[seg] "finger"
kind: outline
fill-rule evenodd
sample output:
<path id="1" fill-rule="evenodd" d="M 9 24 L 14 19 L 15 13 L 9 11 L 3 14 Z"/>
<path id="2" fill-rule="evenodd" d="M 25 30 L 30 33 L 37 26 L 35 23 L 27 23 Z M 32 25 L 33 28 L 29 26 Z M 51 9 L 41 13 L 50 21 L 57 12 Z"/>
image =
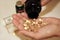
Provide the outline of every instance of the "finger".
<path id="1" fill-rule="evenodd" d="M 22 15 L 19 13 L 18 12 L 17 17 L 20 17 L 18 18 L 22 19 Z"/>
<path id="2" fill-rule="evenodd" d="M 23 21 L 27 18 L 23 17 L 23 14 L 22 16 L 20 13 L 16 15 L 21 19 L 18 19 Z"/>
<path id="3" fill-rule="evenodd" d="M 20 23 L 16 21 L 18 20 L 13 19 L 12 21 L 15 26 L 17 27 L 19 24 Z"/>
<path id="4" fill-rule="evenodd" d="M 23 17 L 28 19 L 28 17 L 26 13 L 21 13 L 21 14 Z"/>
<path id="5" fill-rule="evenodd" d="M 12 17 L 14 18 L 12 19 L 18 20 L 21 18 L 16 14 L 15 13 Z"/>
<path id="6" fill-rule="evenodd" d="M 41 5 L 44 6 L 50 2 L 52 0 L 41 0 Z"/>
<path id="7" fill-rule="evenodd" d="M 22 24 L 18 23 L 20 22 L 14 19 L 13 22 L 13 23 L 19 30 L 23 30 L 23 28 Z"/>
<path id="8" fill-rule="evenodd" d="M 19 20 L 20 23 L 24 23 L 22 22 L 26 19 L 19 13 L 15 16 L 15 20 L 16 18 L 18 22 Z"/>
<path id="9" fill-rule="evenodd" d="M 23 25 L 19 24 L 19 26 L 17 26 L 20 31 L 24 30 Z"/>

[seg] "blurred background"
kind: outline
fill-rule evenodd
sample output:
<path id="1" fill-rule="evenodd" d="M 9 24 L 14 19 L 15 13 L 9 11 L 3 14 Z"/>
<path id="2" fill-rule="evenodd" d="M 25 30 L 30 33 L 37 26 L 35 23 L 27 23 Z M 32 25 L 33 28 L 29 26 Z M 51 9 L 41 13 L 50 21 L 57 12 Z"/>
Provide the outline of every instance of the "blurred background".
<path id="1" fill-rule="evenodd" d="M 0 40 L 20 40 L 20 39 L 9 34 L 4 26 L 4 24 L 2 20 L 2 19 L 6 17 L 11 16 L 11 15 L 16 13 L 15 6 L 15 5 L 18 0 L 0 0 Z M 42 13 L 41 11 L 40 16 L 47 17 L 53 17 L 60 18 L 60 0 L 53 0 L 44 7 L 43 8 Z M 60 37 L 52 37 L 54 38 L 45 39 L 48 40 L 60 40 Z"/>

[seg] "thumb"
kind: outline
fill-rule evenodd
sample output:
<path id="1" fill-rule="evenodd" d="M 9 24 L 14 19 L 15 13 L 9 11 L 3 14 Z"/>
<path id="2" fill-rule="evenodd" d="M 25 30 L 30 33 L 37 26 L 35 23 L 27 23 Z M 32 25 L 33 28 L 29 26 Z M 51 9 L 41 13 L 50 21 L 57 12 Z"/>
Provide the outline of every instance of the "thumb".
<path id="1" fill-rule="evenodd" d="M 33 32 L 25 31 L 22 31 L 18 32 L 24 35 L 35 39 L 39 39 L 39 35 L 38 37 L 39 34 Z"/>
<path id="2" fill-rule="evenodd" d="M 25 31 L 19 31 L 19 33 L 21 33 L 27 36 L 29 36 L 34 37 L 35 35 L 35 33 L 27 31 L 23 30 Z"/>

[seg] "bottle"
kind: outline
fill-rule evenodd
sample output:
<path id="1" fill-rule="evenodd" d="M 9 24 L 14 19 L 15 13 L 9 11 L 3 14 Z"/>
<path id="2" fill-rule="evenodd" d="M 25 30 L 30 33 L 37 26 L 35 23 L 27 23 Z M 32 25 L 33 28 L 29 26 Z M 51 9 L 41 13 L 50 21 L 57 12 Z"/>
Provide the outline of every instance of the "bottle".
<path id="1" fill-rule="evenodd" d="M 41 0 L 26 0 L 25 5 L 25 11 L 30 19 L 34 19 L 38 18 L 39 14 L 41 11 Z"/>
<path id="2" fill-rule="evenodd" d="M 21 1 L 17 1 L 15 6 L 16 8 L 16 13 L 20 13 L 24 12 L 24 5 Z"/>

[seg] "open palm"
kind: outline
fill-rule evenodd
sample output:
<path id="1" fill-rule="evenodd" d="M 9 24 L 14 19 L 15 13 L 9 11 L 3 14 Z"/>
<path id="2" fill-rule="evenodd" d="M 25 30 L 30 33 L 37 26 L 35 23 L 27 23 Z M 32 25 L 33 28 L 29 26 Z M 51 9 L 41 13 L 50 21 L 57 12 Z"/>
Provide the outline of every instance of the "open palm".
<path id="1" fill-rule="evenodd" d="M 23 25 L 23 21 L 26 19 L 28 19 L 27 15 L 24 13 L 21 14 L 17 14 L 13 15 L 13 24 L 20 30 L 19 33 L 21 33 L 32 38 L 37 39 L 41 39 L 53 36 L 57 35 L 58 32 L 59 34 L 60 29 L 59 31 L 60 25 L 59 26 L 60 22 L 59 24 L 60 20 L 60 19 L 50 17 L 46 17 L 42 18 L 43 22 L 45 22 L 49 24 L 41 28 L 40 29 L 38 32 L 29 32 L 25 30 L 24 31 Z"/>

